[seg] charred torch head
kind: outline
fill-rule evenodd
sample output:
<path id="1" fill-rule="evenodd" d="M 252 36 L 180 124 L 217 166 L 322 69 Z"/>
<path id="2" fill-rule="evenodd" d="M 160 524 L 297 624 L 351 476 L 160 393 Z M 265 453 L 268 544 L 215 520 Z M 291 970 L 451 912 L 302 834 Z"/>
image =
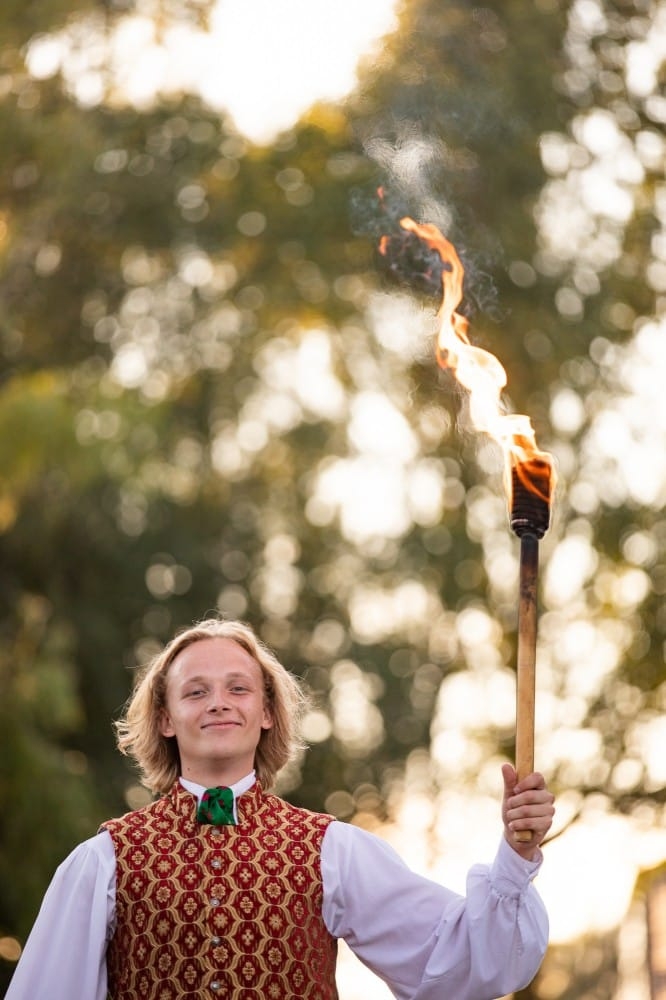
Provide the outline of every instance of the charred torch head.
<path id="1" fill-rule="evenodd" d="M 510 514 L 511 528 L 518 537 L 529 534 L 541 539 L 549 527 L 550 513 L 550 500 L 553 478 L 552 466 L 547 457 L 533 456 L 530 460 L 513 464 L 511 471 L 511 509 Z"/>

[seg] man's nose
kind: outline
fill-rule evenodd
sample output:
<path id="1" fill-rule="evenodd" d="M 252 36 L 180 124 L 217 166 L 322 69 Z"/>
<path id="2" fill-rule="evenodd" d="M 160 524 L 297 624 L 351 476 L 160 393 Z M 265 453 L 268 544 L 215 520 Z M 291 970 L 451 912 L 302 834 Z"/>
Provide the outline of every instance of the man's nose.
<path id="1" fill-rule="evenodd" d="M 207 711 L 215 713 L 226 710 L 229 706 L 226 691 L 223 689 L 211 691 L 207 706 Z"/>

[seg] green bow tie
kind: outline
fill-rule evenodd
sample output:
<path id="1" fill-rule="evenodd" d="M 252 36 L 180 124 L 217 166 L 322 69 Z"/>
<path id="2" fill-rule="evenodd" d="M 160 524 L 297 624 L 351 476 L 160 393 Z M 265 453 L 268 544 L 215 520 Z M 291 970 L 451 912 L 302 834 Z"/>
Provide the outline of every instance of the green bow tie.
<path id="1" fill-rule="evenodd" d="M 197 811 L 197 819 L 200 823 L 218 825 L 236 825 L 233 808 L 234 798 L 232 789 L 227 787 L 214 787 L 206 790 L 203 795 Z"/>

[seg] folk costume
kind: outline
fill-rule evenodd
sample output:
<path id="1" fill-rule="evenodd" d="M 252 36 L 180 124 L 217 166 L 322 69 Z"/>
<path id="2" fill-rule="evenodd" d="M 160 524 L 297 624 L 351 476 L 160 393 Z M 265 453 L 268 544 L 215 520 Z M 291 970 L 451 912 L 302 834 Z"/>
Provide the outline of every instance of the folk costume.
<path id="1" fill-rule="evenodd" d="M 240 995 L 262 997 L 310 997 L 314 1000 L 333 1000 L 336 944 L 322 920 L 321 840 L 332 818 L 296 808 L 276 796 L 264 794 L 258 782 L 239 800 L 240 824 L 211 825 L 197 822 L 191 794 L 178 782 L 171 793 L 144 809 L 103 825 L 113 840 L 117 863 L 116 888 L 116 928 L 107 953 L 110 994 L 119 1000 L 173 1000 L 211 995 L 228 998 Z"/>
<path id="2" fill-rule="evenodd" d="M 398 1000 L 490 1000 L 523 987 L 534 977 L 546 950 L 548 927 L 544 906 L 531 883 L 541 864 L 524 860 L 503 839 L 492 866 L 475 865 L 469 873 L 465 898 L 410 871 L 388 844 L 373 835 L 328 816 L 293 807 L 280 798 L 264 792 L 252 773 L 232 788 L 230 823 L 198 822 L 197 810 L 207 790 L 181 778 L 169 793 L 148 806 L 106 823 L 97 835 L 78 846 L 56 871 L 8 990 L 5 1000 L 107 1000 L 147 1000 L 190 1000 L 223 997 L 227 1000 L 335 1000 L 336 941 L 343 938 L 357 956 L 385 981 Z M 213 801 L 212 812 L 226 807 Z"/>

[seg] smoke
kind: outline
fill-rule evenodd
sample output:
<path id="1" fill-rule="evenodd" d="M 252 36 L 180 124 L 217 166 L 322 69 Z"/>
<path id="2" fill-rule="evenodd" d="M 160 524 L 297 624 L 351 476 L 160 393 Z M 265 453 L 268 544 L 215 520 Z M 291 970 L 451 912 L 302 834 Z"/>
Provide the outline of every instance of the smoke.
<path id="1" fill-rule="evenodd" d="M 450 231 L 453 224 L 453 213 L 433 191 L 436 176 L 440 171 L 447 158 L 445 145 L 441 140 L 420 134 L 416 126 L 406 126 L 404 135 L 398 137 L 395 142 L 377 137 L 368 139 L 365 145 L 366 155 L 375 162 L 388 179 L 387 187 L 409 205 L 418 221 L 431 221 L 443 232 Z"/>
<path id="2" fill-rule="evenodd" d="M 361 140 L 365 154 L 377 167 L 376 180 L 364 189 L 355 189 L 351 195 L 352 226 L 355 233 L 370 238 L 376 249 L 376 265 L 387 281 L 398 284 L 439 303 L 442 291 L 441 278 L 443 265 L 438 253 L 428 248 L 419 238 L 400 227 L 400 220 L 407 216 L 418 222 L 432 222 L 455 246 L 465 270 L 465 298 L 459 311 L 468 317 L 479 309 L 497 317 L 497 293 L 488 272 L 468 250 L 463 235 L 456 233 L 459 215 L 443 194 L 443 178 L 455 158 L 442 139 L 425 133 L 419 123 L 406 122 L 393 126 L 391 139 L 371 134 Z"/>

